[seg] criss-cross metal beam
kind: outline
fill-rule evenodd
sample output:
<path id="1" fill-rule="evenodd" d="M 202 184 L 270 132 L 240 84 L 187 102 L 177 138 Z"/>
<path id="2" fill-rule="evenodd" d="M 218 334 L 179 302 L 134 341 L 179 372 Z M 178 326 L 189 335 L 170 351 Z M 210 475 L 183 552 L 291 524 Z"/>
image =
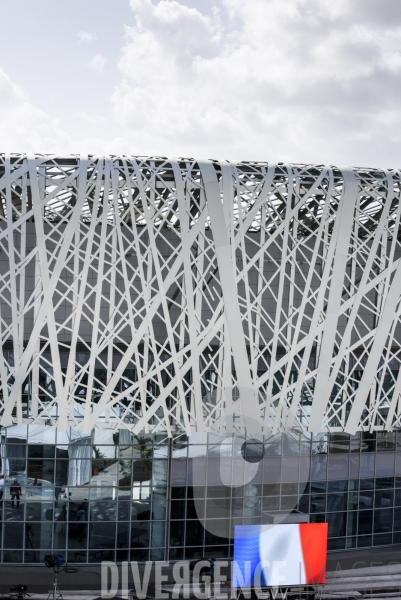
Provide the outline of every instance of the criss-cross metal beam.
<path id="1" fill-rule="evenodd" d="M 86 430 L 102 426 L 150 431 L 245 431 L 280 431 L 295 427 L 305 431 L 387 430 L 401 426 L 401 384 L 398 376 L 401 359 L 400 175 L 398 171 L 289 164 L 237 163 L 156 157 L 17 155 L 0 155 L 0 391 L 1 425 L 49 421 L 62 430 L 71 425 Z"/>

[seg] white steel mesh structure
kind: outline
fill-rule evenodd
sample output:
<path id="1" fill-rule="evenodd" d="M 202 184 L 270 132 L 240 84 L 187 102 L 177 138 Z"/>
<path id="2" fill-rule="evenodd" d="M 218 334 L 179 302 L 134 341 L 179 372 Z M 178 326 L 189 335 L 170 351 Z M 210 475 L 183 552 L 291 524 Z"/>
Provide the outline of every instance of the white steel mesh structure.
<path id="1" fill-rule="evenodd" d="M 153 157 L 98 156 L 2 155 L 0 159 L 0 248 L 1 424 L 46 422 L 64 430 L 70 425 L 87 431 L 96 426 L 152 431 L 249 431 L 276 432 L 295 427 L 307 431 L 389 430 L 400 426 L 400 362 L 401 316 L 400 176 L 398 171 L 293 164 L 237 163 Z"/>

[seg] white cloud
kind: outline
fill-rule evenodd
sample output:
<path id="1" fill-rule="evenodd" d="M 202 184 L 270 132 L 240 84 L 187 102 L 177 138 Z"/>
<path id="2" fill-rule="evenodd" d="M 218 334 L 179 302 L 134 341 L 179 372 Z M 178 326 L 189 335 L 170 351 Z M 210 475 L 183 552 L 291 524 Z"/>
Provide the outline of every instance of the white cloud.
<path id="1" fill-rule="evenodd" d="M 78 138 L 67 132 L 58 119 L 53 118 L 48 114 L 31 103 L 25 90 L 20 86 L 16 85 L 4 71 L 0 68 L 0 130 L 1 152 L 66 154 L 67 153 L 97 153 L 101 155 L 127 153 L 129 145 L 126 139 L 122 136 L 105 134 L 104 129 L 109 120 L 105 116 L 98 114 L 91 114 L 81 111 L 73 113 L 72 118 L 79 123 L 78 129 L 81 134 Z M 92 135 L 98 130 L 100 135 Z"/>
<path id="2" fill-rule="evenodd" d="M 70 138 L 61 127 L 59 121 L 51 117 L 31 104 L 28 100 L 26 92 L 19 86 L 15 85 L 4 71 L 0 69 L 0 136 L 2 152 L 32 152 L 65 153 L 70 148 Z"/>
<path id="3" fill-rule="evenodd" d="M 80 153 L 97 154 L 101 156 L 127 154 L 127 150 L 129 146 L 127 140 L 122 136 L 111 137 L 103 136 L 105 137 L 91 136 L 89 135 L 80 140 L 72 146 L 71 152 L 76 153 Z"/>
<path id="4" fill-rule="evenodd" d="M 127 28 L 126 39 L 119 62 L 122 81 L 113 93 L 112 101 L 116 118 L 132 133 L 132 152 L 188 156 L 198 155 L 217 158 L 304 161 L 396 166 L 401 138 L 401 118 L 398 94 L 401 67 L 400 6 L 398 0 L 382 0 L 380 12 L 376 0 L 365 0 L 362 12 L 359 0 L 246 0 L 220 0 L 221 18 L 217 10 L 212 18 L 173 0 L 130 0 L 136 19 L 135 26 Z M 380 14 L 393 9 L 393 20 Z"/>
<path id="5" fill-rule="evenodd" d="M 75 113 L 76 117 L 84 122 L 96 125 L 102 125 L 106 123 L 107 123 L 107 119 L 105 116 L 98 114 L 90 114 L 83 111 L 79 111 Z"/>
<path id="6" fill-rule="evenodd" d="M 89 43 L 97 39 L 97 36 L 94 34 L 89 32 L 83 31 L 79 31 L 77 35 L 79 40 L 79 41 Z"/>
<path id="7" fill-rule="evenodd" d="M 0 110 L 6 110 L 12 108 L 16 104 L 25 100 L 26 100 L 26 94 L 22 87 L 16 85 L 6 73 L 0 68 Z"/>
<path id="8" fill-rule="evenodd" d="M 88 64 L 89 67 L 95 70 L 100 72 L 103 71 L 106 64 L 107 60 L 103 55 L 97 54 L 91 60 Z"/>

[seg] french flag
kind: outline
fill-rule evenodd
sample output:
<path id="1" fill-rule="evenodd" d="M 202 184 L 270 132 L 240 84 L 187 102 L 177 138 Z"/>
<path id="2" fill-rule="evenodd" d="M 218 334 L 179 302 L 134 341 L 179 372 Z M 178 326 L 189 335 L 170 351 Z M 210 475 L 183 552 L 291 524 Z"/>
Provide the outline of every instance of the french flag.
<path id="1" fill-rule="evenodd" d="M 248 525 L 235 527 L 233 577 L 233 587 L 271 586 L 276 587 L 294 585 L 307 585 L 322 584 L 326 582 L 327 539 L 328 523 L 306 524 Z"/>

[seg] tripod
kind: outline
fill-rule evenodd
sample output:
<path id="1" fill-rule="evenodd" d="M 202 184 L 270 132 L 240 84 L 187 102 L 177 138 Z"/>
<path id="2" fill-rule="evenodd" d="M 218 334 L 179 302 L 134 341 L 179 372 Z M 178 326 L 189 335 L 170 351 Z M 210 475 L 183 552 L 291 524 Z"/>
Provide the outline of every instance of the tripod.
<path id="1" fill-rule="evenodd" d="M 52 588 L 49 593 L 48 596 L 47 600 L 63 600 L 63 597 L 61 592 L 58 586 L 57 576 L 59 571 L 55 566 L 54 569 L 54 578 Z"/>

